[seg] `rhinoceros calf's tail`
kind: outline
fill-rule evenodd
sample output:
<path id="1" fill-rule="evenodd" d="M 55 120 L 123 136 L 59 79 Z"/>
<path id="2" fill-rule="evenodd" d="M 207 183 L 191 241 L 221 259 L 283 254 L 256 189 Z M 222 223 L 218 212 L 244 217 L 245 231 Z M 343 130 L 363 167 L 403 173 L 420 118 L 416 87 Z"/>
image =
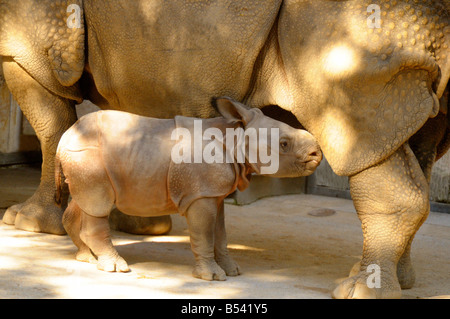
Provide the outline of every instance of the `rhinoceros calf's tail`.
<path id="1" fill-rule="evenodd" d="M 55 184 L 56 188 L 55 195 L 55 201 L 58 205 L 62 205 L 63 199 L 63 193 L 66 191 L 62 188 L 66 187 L 64 185 L 65 177 L 63 173 L 62 168 L 59 149 L 58 150 L 55 157 Z"/>

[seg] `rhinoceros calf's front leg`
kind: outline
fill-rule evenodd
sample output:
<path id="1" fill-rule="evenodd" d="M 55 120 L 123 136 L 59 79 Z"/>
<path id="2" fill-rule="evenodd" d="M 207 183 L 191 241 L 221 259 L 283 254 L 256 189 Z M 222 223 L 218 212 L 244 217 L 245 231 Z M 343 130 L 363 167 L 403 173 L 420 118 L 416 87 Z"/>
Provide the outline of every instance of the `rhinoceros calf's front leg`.
<path id="1" fill-rule="evenodd" d="M 428 184 L 416 158 L 408 145 L 404 144 L 392 155 L 384 161 L 350 178 L 350 188 L 355 207 L 361 220 L 364 239 L 363 252 L 359 272 L 354 271 L 352 276 L 340 284 L 333 292 L 334 298 L 401 298 L 401 289 L 397 275 L 397 265 L 404 252 L 408 249 L 412 239 L 429 212 Z"/>
<path id="2" fill-rule="evenodd" d="M 214 243 L 214 236 L 216 225 L 216 220 L 218 212 L 218 203 L 216 198 L 201 198 L 191 204 L 186 214 L 188 224 L 190 233 L 191 248 L 195 257 L 195 266 L 193 272 L 194 277 L 206 280 L 226 280 L 226 272 L 215 262 Z"/>
<path id="3" fill-rule="evenodd" d="M 227 276 L 236 276 L 240 275 L 240 269 L 236 262 L 230 257 L 228 253 L 226 233 L 225 227 L 224 208 L 224 203 L 225 202 L 221 201 L 218 212 L 216 220 L 216 225 L 214 237 L 214 242 L 215 260 L 219 265 L 225 272 Z"/>

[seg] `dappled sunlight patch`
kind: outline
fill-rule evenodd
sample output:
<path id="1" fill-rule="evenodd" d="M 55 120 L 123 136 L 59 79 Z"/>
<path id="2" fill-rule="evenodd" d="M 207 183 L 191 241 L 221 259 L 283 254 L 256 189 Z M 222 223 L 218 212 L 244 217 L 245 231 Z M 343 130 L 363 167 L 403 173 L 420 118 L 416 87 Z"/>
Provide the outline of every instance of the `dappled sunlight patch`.
<path id="1" fill-rule="evenodd" d="M 29 249 L 45 247 L 52 247 L 53 250 L 58 249 L 65 249 L 73 246 L 73 244 L 69 237 L 65 236 L 53 235 L 49 234 L 32 232 L 28 232 L 21 230 L 15 229 L 14 226 L 2 224 L 0 222 L 0 230 L 3 234 L 0 237 L 0 246 L 4 250 L 0 253 L 8 254 L 11 252 L 13 253 L 15 248 L 29 248 Z M 6 248 L 10 251 L 5 251 Z"/>
<path id="2" fill-rule="evenodd" d="M 23 238 L 16 238 L 12 236 L 10 237 L 5 236 L 0 238 L 0 247 L 20 248 L 23 247 L 29 247 L 30 243 L 22 237 Z M 39 244 L 41 247 L 43 243 L 39 243 Z M 5 231 L 5 229 L 2 229 L 2 231 Z"/>
<path id="3" fill-rule="evenodd" d="M 189 243 L 190 241 L 189 236 L 160 236 L 156 237 L 152 237 L 148 240 L 146 241 L 155 242 L 165 242 L 170 243 L 168 242 L 179 243 Z"/>
<path id="4" fill-rule="evenodd" d="M 261 252 L 266 250 L 260 248 L 254 247 L 238 244 L 228 244 L 228 248 L 234 250 L 243 250 L 252 251 Z"/>
<path id="5" fill-rule="evenodd" d="M 17 266 L 18 264 L 17 259 L 18 258 L 1 255 L 0 256 L 0 262 L 1 268 L 10 270 L 18 268 Z"/>
<path id="6" fill-rule="evenodd" d="M 92 265 L 80 263 L 76 263 L 72 264 L 73 268 L 68 267 L 66 276 L 49 276 L 45 278 L 46 282 L 56 287 L 59 295 L 63 295 L 69 298 L 162 298 L 185 298 L 189 296 L 193 298 L 212 298 L 216 297 L 225 298 L 232 298 L 240 293 L 240 289 L 236 288 L 231 282 L 208 282 L 191 277 L 192 266 L 182 265 L 174 265 L 158 262 L 151 262 L 146 264 L 145 270 L 142 266 L 136 267 L 131 267 L 131 272 L 127 273 L 112 273 L 102 272 L 98 270 Z M 216 289 L 220 290 L 219 294 Z"/>
<path id="7" fill-rule="evenodd" d="M 59 287 L 60 293 L 65 296 L 83 298 L 174 298 L 173 294 L 177 292 L 177 287 L 182 286 L 185 281 L 181 278 L 165 275 L 158 276 L 145 274 L 147 280 L 142 280 L 142 274 L 130 273 L 107 273 L 96 270 L 85 274 L 82 270 L 78 275 L 75 271 L 71 276 L 49 278 L 49 280 Z"/>
<path id="8" fill-rule="evenodd" d="M 114 234 L 112 239 L 115 245 L 127 245 L 137 243 L 149 242 L 162 243 L 189 243 L 190 241 L 189 236 L 169 236 L 171 235 L 165 236 L 136 236 L 130 235 L 128 236 L 124 235 L 114 236 Z"/>
<path id="9" fill-rule="evenodd" d="M 337 45 L 332 47 L 329 51 L 325 52 L 323 59 L 323 69 L 326 74 L 333 76 L 338 75 L 351 74 L 357 68 L 358 64 L 358 60 L 354 50 L 344 45 Z"/>

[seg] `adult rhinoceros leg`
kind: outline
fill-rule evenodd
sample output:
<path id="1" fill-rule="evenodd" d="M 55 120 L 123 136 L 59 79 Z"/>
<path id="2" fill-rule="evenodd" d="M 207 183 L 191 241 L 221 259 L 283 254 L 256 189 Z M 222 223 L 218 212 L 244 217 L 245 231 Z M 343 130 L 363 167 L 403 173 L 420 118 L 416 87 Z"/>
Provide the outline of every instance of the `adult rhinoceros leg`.
<path id="1" fill-rule="evenodd" d="M 35 131 L 40 142 L 43 155 L 42 171 L 40 184 L 33 196 L 23 203 L 12 206 L 5 213 L 3 221 L 8 224 L 15 224 L 16 228 L 23 230 L 56 234 L 65 234 L 62 222 L 62 208 L 56 205 L 54 198 L 55 194 L 54 167 L 54 158 L 59 140 L 62 135 L 77 119 L 73 102 L 50 93 L 11 59 L 5 59 L 3 64 L 4 74 L 8 87 Z"/>
<path id="2" fill-rule="evenodd" d="M 409 144 L 423 172 L 428 184 L 430 184 L 432 168 L 434 164 L 447 150 L 449 146 L 450 134 L 450 127 L 448 115 L 440 113 L 434 118 L 430 118 L 422 128 L 409 140 Z M 410 256 L 411 248 L 414 236 L 411 237 L 404 251 L 397 264 L 397 276 L 402 289 L 407 289 L 412 288 L 415 282 L 415 275 Z M 357 262 L 350 273 L 350 277 L 359 273 L 360 269 L 360 262 Z M 426 219 L 426 214 L 417 226 L 417 231 Z M 440 102 L 447 104 L 447 99 L 444 99 Z"/>
<path id="3" fill-rule="evenodd" d="M 444 113 L 440 113 L 434 118 L 429 119 L 423 127 L 409 140 L 409 144 L 417 159 L 423 172 L 428 184 L 430 184 L 432 167 L 437 159 L 445 153 L 446 149 L 441 149 L 440 145 L 448 143 L 446 134 L 450 128 L 449 127 L 449 121 L 447 117 Z M 411 239 L 397 265 L 397 275 L 402 289 L 407 289 L 412 287 L 415 281 L 415 274 L 412 265 L 410 255 L 411 246 L 413 237 Z M 418 226 L 418 228 L 422 225 L 426 218 L 423 218 Z M 444 99 L 440 102 L 446 104 L 448 100 Z"/>
<path id="4" fill-rule="evenodd" d="M 359 272 L 342 282 L 333 292 L 334 298 L 400 298 L 401 290 L 397 275 L 397 264 L 407 248 L 420 225 L 426 218 L 429 212 L 429 189 L 427 181 L 417 160 L 409 145 L 405 143 L 393 154 L 382 162 L 350 177 L 350 188 L 355 207 L 361 220 L 364 239 L 363 252 Z"/>

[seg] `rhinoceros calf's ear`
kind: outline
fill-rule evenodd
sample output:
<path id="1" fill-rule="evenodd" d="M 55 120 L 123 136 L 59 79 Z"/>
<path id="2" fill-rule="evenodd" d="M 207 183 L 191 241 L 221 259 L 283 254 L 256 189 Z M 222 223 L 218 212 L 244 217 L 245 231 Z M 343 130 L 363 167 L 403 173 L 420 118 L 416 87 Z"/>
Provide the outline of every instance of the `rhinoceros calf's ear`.
<path id="1" fill-rule="evenodd" d="M 232 99 L 228 97 L 221 97 L 217 98 L 213 98 L 211 102 L 212 106 L 225 118 L 231 120 L 237 121 L 241 121 L 245 126 L 253 118 L 255 114 L 251 110 L 251 109 L 243 104 Z"/>

